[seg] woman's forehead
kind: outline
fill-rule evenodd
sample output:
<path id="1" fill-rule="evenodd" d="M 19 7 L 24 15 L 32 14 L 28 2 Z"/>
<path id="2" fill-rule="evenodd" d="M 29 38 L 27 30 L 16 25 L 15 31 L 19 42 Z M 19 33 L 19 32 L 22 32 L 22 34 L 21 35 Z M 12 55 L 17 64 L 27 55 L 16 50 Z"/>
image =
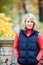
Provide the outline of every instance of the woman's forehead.
<path id="1" fill-rule="evenodd" d="M 32 20 L 28 17 L 27 19 L 26 17 L 26 21 L 30 21 Z"/>

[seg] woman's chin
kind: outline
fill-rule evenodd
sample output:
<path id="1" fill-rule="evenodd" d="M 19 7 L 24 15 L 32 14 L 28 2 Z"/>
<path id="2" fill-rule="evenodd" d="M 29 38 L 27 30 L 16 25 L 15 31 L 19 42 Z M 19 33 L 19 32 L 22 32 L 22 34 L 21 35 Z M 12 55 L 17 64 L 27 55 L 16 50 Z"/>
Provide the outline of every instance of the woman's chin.
<path id="1" fill-rule="evenodd" d="M 33 29 L 31 28 L 26 28 L 29 29 Z"/>

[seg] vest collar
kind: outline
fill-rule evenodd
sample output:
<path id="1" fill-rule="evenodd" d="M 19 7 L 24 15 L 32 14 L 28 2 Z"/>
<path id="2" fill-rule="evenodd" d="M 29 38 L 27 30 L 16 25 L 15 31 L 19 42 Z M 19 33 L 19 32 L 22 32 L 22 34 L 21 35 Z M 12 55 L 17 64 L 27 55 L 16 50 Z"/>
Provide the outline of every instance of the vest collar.
<path id="1" fill-rule="evenodd" d="M 26 37 L 30 37 L 33 33 L 34 35 L 35 30 L 32 30 L 32 33 L 28 36 L 26 34 L 26 30 L 22 30 L 23 33 Z"/>

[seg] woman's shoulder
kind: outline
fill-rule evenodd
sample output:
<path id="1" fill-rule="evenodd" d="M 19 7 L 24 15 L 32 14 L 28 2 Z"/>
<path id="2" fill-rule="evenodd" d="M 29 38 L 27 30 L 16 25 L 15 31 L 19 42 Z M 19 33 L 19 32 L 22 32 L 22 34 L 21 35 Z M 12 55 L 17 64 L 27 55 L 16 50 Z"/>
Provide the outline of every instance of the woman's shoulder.
<path id="1" fill-rule="evenodd" d="M 16 32 L 15 38 L 16 36 L 18 39 L 20 32 L 21 31 Z"/>
<path id="2" fill-rule="evenodd" d="M 38 30 L 34 30 L 35 32 L 39 34 L 40 32 Z"/>

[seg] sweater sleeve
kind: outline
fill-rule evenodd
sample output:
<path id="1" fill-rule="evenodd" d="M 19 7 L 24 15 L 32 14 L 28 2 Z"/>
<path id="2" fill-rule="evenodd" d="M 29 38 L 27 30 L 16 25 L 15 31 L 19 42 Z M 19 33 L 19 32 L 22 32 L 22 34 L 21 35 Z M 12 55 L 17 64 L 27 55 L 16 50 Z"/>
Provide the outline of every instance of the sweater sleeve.
<path id="1" fill-rule="evenodd" d="M 39 46 L 40 50 L 37 56 L 37 60 L 40 61 L 41 57 L 42 59 L 43 53 L 43 40 L 39 32 L 37 42 Z"/>
<path id="2" fill-rule="evenodd" d="M 15 37 L 14 42 L 13 48 L 14 50 L 15 57 L 18 58 L 18 44 L 19 32 L 18 32 Z"/>

